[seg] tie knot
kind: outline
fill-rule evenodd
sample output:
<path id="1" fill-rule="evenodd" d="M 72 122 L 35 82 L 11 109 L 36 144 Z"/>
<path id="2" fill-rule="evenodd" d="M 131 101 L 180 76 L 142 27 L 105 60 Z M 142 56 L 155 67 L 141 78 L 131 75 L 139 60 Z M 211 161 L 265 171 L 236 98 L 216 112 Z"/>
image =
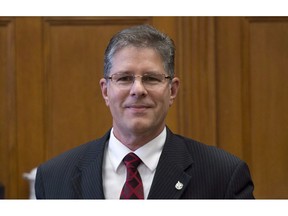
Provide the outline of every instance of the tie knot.
<path id="1" fill-rule="evenodd" d="M 124 158 L 123 161 L 127 168 L 129 167 L 132 168 L 137 168 L 142 161 L 141 160 L 137 155 L 131 152 L 132 153 L 128 153 Z"/>

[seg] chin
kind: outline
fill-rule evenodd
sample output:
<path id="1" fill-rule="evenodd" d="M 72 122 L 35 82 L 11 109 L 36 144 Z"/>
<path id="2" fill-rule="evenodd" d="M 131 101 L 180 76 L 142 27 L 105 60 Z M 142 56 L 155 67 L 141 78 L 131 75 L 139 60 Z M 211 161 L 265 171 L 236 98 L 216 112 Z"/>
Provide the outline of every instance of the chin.
<path id="1" fill-rule="evenodd" d="M 130 124 L 128 128 L 131 130 L 129 131 L 132 131 L 136 133 L 139 133 L 144 132 L 150 129 L 152 126 L 151 124 L 147 124 L 146 122 L 146 124 L 142 122 L 136 121 L 137 122 L 133 122 L 133 124 Z"/>
<path id="2" fill-rule="evenodd" d="M 146 123 L 146 124 L 142 122 L 143 123 L 137 122 L 139 123 L 136 123 L 132 125 L 130 125 L 129 130 L 136 134 L 147 133 L 145 132 L 153 133 L 160 129 L 161 126 L 153 124 L 149 123 L 151 124 Z"/>

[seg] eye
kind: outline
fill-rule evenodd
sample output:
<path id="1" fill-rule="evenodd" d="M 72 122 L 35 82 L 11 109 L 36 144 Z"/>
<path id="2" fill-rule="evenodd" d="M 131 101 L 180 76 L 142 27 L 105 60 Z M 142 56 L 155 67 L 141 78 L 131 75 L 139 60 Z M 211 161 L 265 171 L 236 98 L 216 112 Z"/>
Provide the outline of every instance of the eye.
<path id="1" fill-rule="evenodd" d="M 154 83 L 158 83 L 162 81 L 161 77 L 162 78 L 161 74 L 146 74 L 148 75 L 144 75 L 142 78 L 143 81 L 149 83 L 153 84 Z"/>
<path id="2" fill-rule="evenodd" d="M 115 75 L 115 79 L 117 83 L 129 82 L 133 82 L 133 78 L 134 79 L 132 75 L 126 74 L 120 74 L 116 76 Z"/>

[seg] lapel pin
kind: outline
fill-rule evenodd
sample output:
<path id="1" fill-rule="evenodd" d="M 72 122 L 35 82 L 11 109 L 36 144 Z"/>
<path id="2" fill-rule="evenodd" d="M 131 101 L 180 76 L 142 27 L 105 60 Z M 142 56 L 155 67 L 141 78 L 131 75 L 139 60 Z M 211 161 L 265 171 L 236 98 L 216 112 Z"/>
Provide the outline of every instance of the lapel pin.
<path id="1" fill-rule="evenodd" d="M 175 186 L 175 187 L 177 190 L 181 190 L 183 187 L 183 183 L 182 183 L 179 181 L 178 181 Z"/>

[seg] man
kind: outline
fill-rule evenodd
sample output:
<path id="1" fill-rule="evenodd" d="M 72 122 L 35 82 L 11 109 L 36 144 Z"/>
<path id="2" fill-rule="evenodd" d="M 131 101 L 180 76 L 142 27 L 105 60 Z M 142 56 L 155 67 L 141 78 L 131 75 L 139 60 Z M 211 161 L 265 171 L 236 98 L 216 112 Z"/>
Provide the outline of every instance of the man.
<path id="1" fill-rule="evenodd" d="M 142 25 L 123 30 L 116 34 L 110 41 L 105 53 L 104 76 L 100 81 L 101 91 L 106 104 L 110 109 L 113 119 L 113 127 L 101 138 L 75 148 L 39 166 L 35 186 L 37 199 L 120 199 L 206 199 L 253 198 L 253 185 L 248 168 L 245 162 L 230 154 L 215 147 L 208 146 L 187 138 L 172 133 L 166 125 L 165 120 L 169 108 L 175 100 L 179 86 L 179 79 L 174 76 L 174 43 L 168 36 L 148 25 Z M 137 165 L 133 166 L 131 161 L 127 162 L 127 157 L 134 162 L 137 161 Z"/>

